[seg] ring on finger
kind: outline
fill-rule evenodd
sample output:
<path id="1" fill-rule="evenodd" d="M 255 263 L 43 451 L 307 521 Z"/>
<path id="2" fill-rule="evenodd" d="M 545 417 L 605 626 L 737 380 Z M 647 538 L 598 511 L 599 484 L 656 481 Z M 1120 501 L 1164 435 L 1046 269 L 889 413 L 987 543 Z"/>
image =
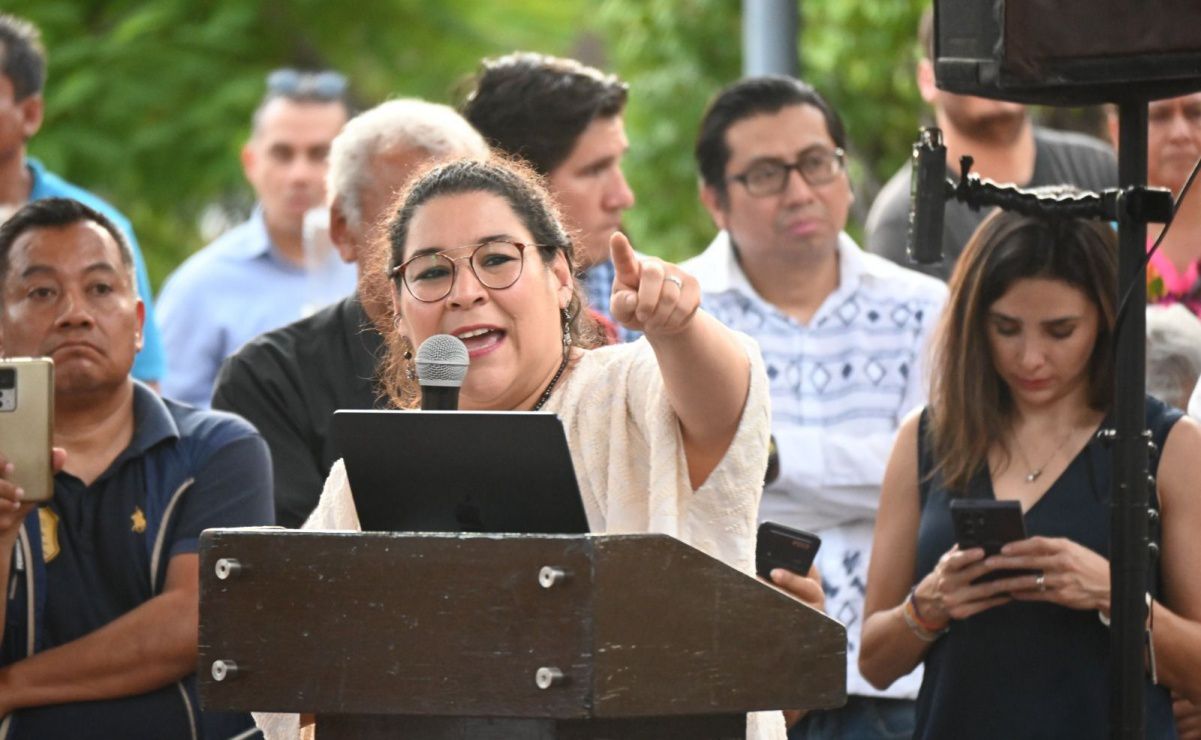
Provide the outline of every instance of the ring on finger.
<path id="1" fill-rule="evenodd" d="M 1045 577 L 1045 574 L 1040 573 L 1036 578 L 1035 581 L 1037 587 L 1040 592 L 1045 592 L 1047 589 Z"/>
<path id="2" fill-rule="evenodd" d="M 667 275 L 665 278 L 666 281 L 675 284 L 680 290 L 683 287 L 681 278 L 675 275 Z"/>

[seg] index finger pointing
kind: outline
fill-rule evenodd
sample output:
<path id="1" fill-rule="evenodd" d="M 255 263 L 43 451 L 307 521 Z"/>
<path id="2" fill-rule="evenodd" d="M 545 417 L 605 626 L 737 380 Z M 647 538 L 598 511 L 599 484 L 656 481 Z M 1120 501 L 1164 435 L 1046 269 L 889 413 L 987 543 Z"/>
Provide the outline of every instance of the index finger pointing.
<path id="1" fill-rule="evenodd" d="M 636 288 L 640 282 L 641 265 L 636 256 L 633 249 L 625 235 L 618 231 L 613 234 L 610 240 L 610 252 L 616 275 L 616 281 L 628 287 Z"/>

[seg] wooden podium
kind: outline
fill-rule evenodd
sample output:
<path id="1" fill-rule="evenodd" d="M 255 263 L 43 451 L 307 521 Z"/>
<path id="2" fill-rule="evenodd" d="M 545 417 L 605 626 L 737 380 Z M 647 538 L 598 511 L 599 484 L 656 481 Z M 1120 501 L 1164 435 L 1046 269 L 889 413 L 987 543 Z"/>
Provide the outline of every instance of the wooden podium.
<path id="1" fill-rule="evenodd" d="M 747 711 L 838 707 L 845 702 L 846 629 L 830 618 L 675 539 L 662 535 L 534 536 L 302 532 L 274 529 L 208 530 L 201 537 L 200 695 L 205 709 L 317 714 L 317 738 L 523 739 L 578 738 L 744 738 Z"/>

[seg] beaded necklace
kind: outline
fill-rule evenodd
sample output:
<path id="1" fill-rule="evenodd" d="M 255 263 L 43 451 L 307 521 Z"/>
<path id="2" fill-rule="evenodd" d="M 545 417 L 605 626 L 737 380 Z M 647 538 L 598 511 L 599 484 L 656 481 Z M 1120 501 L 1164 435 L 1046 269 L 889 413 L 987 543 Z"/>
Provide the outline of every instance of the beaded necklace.
<path id="1" fill-rule="evenodd" d="M 569 357 L 565 355 L 557 371 L 541 396 L 530 411 L 537 411 L 541 409 L 548 400 L 556 385 L 567 366 Z"/>

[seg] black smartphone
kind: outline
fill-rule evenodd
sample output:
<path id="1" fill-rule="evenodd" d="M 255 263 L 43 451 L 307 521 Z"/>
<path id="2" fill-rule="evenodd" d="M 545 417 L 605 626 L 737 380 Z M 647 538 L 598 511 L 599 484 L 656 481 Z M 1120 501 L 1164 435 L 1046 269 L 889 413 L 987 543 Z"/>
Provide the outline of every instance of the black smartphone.
<path id="1" fill-rule="evenodd" d="M 756 571 L 759 576 L 770 581 L 770 571 L 776 568 L 782 568 L 804 576 L 810 569 L 821 543 L 820 537 L 814 534 L 774 522 L 767 521 L 761 524 L 758 529 L 756 548 Z"/>
<path id="2" fill-rule="evenodd" d="M 998 554 L 1005 543 L 1027 538 L 1020 502 L 1008 500 L 1002 501 L 990 499 L 953 499 L 950 503 L 950 511 L 959 549 L 983 548 L 987 556 Z M 1036 575 L 1039 571 L 1024 569 L 1010 569 L 990 572 L 972 582 L 978 583 L 1021 575 Z"/>

